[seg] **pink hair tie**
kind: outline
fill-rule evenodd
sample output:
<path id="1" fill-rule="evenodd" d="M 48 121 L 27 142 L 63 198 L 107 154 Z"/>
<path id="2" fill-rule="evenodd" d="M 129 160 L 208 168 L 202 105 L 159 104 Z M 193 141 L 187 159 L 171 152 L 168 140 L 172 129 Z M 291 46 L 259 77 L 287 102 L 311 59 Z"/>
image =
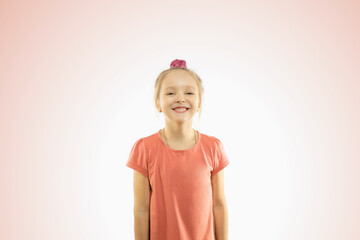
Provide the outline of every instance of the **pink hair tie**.
<path id="1" fill-rule="evenodd" d="M 178 59 L 176 59 L 172 61 L 170 65 L 170 68 L 187 68 L 186 63 L 186 61 L 184 60 Z"/>

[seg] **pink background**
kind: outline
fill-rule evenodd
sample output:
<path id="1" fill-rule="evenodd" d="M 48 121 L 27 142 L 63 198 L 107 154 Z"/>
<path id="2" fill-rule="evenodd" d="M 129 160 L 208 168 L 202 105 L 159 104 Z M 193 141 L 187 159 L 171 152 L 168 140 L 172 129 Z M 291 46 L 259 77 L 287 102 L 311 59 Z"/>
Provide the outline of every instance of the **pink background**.
<path id="1" fill-rule="evenodd" d="M 202 132 L 216 136 L 223 142 L 231 164 L 225 169 L 225 183 L 229 212 L 229 239 L 320 240 L 353 240 L 360 239 L 360 31 L 360 2 L 355 0 L 335 1 L 154 1 L 76 1 L 0 1 L 0 239 L 8 240 L 119 239 L 133 239 L 132 190 L 132 171 L 124 166 L 132 145 L 139 138 L 153 133 L 163 126 L 152 102 L 153 87 L 157 74 L 177 58 L 187 60 L 188 66 L 198 72 L 203 79 L 205 90 L 204 114 L 194 127 Z"/>

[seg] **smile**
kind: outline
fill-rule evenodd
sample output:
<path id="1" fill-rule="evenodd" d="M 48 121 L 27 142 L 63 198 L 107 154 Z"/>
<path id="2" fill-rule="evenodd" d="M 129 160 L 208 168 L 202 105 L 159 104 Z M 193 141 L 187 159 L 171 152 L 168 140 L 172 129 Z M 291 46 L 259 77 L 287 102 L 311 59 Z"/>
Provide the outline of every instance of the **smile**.
<path id="1" fill-rule="evenodd" d="M 178 113 L 182 113 L 187 112 L 188 108 L 177 108 L 173 109 L 173 110 Z"/>

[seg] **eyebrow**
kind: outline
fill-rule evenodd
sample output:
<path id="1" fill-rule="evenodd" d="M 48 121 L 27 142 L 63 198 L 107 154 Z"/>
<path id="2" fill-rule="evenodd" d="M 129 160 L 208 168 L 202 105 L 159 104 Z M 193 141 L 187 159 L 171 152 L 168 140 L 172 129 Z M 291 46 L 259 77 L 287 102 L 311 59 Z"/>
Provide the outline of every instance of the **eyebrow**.
<path id="1" fill-rule="evenodd" d="M 195 88 L 191 86 L 188 85 L 184 87 L 189 88 L 191 88 L 195 90 Z M 177 87 L 169 86 L 171 87 L 167 87 L 165 90 L 169 89 L 170 88 L 175 88 Z"/>

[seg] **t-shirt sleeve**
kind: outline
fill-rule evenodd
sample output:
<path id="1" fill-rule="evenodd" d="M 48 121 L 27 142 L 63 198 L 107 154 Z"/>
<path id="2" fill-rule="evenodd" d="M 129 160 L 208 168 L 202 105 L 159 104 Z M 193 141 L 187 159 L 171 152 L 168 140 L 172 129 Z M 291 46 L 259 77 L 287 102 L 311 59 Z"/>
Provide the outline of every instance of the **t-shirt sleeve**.
<path id="1" fill-rule="evenodd" d="M 226 155 L 224 147 L 222 143 L 219 139 L 215 138 L 215 149 L 214 163 L 213 169 L 211 173 L 211 175 L 214 175 L 219 172 L 227 166 L 230 162 L 228 159 L 227 155 Z"/>
<path id="2" fill-rule="evenodd" d="M 147 158 L 148 154 L 146 150 L 145 144 L 143 140 L 144 139 L 138 139 L 134 144 L 131 150 L 126 166 L 135 170 L 139 172 L 146 177 L 148 177 L 148 169 Z"/>

